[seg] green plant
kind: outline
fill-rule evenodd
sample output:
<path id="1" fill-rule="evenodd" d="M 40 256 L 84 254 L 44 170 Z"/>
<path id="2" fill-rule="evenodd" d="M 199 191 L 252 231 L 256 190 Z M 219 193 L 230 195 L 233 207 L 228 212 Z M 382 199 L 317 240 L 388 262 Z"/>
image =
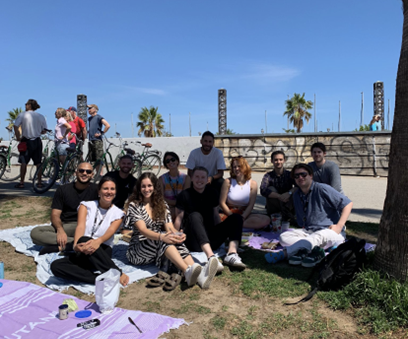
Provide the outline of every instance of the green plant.
<path id="1" fill-rule="evenodd" d="M 162 115 L 158 111 L 158 107 L 149 106 L 151 108 L 142 107 L 140 111 L 138 117 L 139 121 L 136 126 L 139 127 L 138 134 L 140 137 L 142 134 L 146 137 L 151 137 L 162 136 L 164 128 Z"/>
<path id="2" fill-rule="evenodd" d="M 304 126 L 304 120 L 308 123 L 312 116 L 312 115 L 308 110 L 312 109 L 313 105 L 312 101 L 305 99 L 305 92 L 301 95 L 297 93 L 294 93 L 293 97 L 285 101 L 286 106 L 286 110 L 283 115 L 287 115 L 290 121 L 296 129 L 299 134 Z"/>
<path id="3" fill-rule="evenodd" d="M 7 112 L 10 118 L 4 119 L 9 122 L 8 127 L 10 130 L 14 125 L 14 123 L 19 114 L 23 111 L 22 110 L 21 108 L 15 108 Z"/>
<path id="4" fill-rule="evenodd" d="M 366 125 L 361 125 L 357 130 L 357 128 L 353 130 L 356 131 L 370 131 L 370 125 L 368 124 L 364 124 Z"/>

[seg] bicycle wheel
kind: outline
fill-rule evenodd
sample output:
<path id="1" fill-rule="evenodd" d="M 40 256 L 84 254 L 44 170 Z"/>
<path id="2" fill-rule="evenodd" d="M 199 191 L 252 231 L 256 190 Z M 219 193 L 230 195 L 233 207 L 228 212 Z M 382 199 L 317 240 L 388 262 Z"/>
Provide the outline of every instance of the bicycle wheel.
<path id="1" fill-rule="evenodd" d="M 9 160 L 6 165 L 5 171 L 1 177 L 2 180 L 7 181 L 13 181 L 19 178 L 20 176 L 20 170 L 21 166 L 18 161 L 19 157 L 19 154 L 15 153 L 11 153 Z"/>
<path id="2" fill-rule="evenodd" d="M 58 176 L 59 170 L 59 166 L 58 161 L 54 158 L 47 158 L 38 168 L 34 176 L 33 181 L 33 188 L 35 192 L 40 194 L 44 193 L 50 189 L 54 184 Z M 39 178 L 42 180 L 39 182 Z"/>
<path id="3" fill-rule="evenodd" d="M 156 175 L 158 175 L 160 171 L 161 167 L 161 160 L 159 156 L 155 155 L 149 155 L 143 160 L 142 165 L 142 172 L 144 172 L 148 171 L 153 173 Z"/>
<path id="4" fill-rule="evenodd" d="M 140 159 L 133 159 L 134 165 L 132 169 L 131 173 L 136 179 L 139 178 L 142 173 L 142 163 Z"/>
<path id="5" fill-rule="evenodd" d="M 37 167 L 34 165 L 32 165 L 30 170 L 29 171 L 29 176 L 28 180 L 32 181 L 37 170 Z M 42 164 L 46 158 L 47 157 L 43 156 L 41 162 Z"/>
<path id="6" fill-rule="evenodd" d="M 68 160 L 67 165 L 66 165 L 61 177 L 61 184 L 66 184 L 70 183 L 74 181 L 76 176 L 75 174 L 78 166 L 81 161 L 80 156 L 78 155 L 74 155 Z"/>
<path id="7" fill-rule="evenodd" d="M 0 178 L 1 178 L 6 169 L 7 165 L 7 160 L 5 156 L 1 155 L 0 156 Z"/>

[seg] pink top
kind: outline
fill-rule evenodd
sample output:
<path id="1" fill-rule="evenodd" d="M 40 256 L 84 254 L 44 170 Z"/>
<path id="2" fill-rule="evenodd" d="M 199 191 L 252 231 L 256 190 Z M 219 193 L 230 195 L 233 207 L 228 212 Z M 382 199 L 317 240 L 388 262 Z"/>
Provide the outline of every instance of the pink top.
<path id="1" fill-rule="evenodd" d="M 66 131 L 66 127 L 63 125 L 67 123 L 66 119 L 62 117 L 57 120 L 57 124 L 55 127 L 55 139 L 56 141 L 61 139 L 61 137 L 63 137 Z M 64 143 L 68 143 L 68 142 L 67 138 L 66 138 L 62 140 Z"/>
<path id="2" fill-rule="evenodd" d="M 72 121 L 68 123 L 72 126 L 71 127 L 70 135 L 74 136 L 73 137 L 70 141 L 69 139 L 69 143 L 72 143 L 76 144 L 76 126 L 74 122 Z"/>

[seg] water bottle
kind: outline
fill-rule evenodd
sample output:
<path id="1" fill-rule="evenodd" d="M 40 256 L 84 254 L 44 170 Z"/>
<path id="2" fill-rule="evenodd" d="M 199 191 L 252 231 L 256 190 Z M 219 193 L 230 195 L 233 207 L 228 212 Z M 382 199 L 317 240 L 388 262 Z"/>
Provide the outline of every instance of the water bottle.
<path id="1" fill-rule="evenodd" d="M 0 279 L 4 279 L 4 263 L 2 262 L 0 262 Z"/>

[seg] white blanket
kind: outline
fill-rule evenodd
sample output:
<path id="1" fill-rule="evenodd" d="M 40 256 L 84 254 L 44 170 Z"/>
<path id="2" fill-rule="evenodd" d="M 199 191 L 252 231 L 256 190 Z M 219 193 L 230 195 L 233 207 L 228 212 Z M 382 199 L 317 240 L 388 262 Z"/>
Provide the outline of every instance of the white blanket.
<path id="1" fill-rule="evenodd" d="M 55 253 L 39 255 L 39 250 L 43 247 L 34 245 L 30 237 L 30 232 L 35 227 L 40 226 L 51 225 L 49 224 L 31 226 L 20 227 L 0 231 L 0 241 L 6 241 L 16 248 L 16 251 L 24 254 L 33 257 L 37 265 L 37 270 L 36 275 L 39 281 L 48 287 L 55 290 L 61 291 L 66 290 L 71 286 L 80 291 L 87 294 L 94 294 L 95 286 L 74 281 L 70 281 L 55 277 L 50 270 L 50 263 L 60 258 L 59 253 Z M 128 247 L 128 243 L 120 240 L 118 244 L 113 246 L 113 253 L 112 258 L 115 263 L 124 273 L 128 275 L 131 283 L 153 276 L 158 272 L 158 268 L 154 265 L 142 266 L 134 266 L 126 259 L 126 251 Z M 202 252 L 191 253 L 196 262 L 203 263 L 207 262 L 206 255 Z M 222 246 L 215 254 L 219 256 L 225 255 L 225 250 Z"/>

